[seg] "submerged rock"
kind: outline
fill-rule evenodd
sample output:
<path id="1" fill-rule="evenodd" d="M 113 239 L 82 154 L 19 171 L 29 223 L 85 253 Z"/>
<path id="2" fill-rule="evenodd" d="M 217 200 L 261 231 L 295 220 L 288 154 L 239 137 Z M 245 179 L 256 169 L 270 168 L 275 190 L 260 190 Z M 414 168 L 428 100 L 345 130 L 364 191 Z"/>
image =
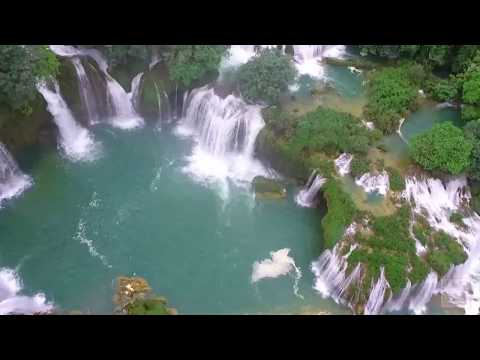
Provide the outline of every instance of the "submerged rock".
<path id="1" fill-rule="evenodd" d="M 276 180 L 269 179 L 262 176 L 258 176 L 253 179 L 252 185 L 257 198 L 266 199 L 282 199 L 286 198 L 287 192 L 284 185 L 280 182 Z"/>

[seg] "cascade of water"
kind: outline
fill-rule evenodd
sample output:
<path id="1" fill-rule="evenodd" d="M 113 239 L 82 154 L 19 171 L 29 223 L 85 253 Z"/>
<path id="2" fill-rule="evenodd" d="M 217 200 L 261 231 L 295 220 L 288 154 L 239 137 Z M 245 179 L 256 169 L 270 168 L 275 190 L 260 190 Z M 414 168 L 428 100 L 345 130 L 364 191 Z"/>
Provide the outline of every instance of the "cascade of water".
<path id="1" fill-rule="evenodd" d="M 294 58 L 297 65 L 297 68 L 300 74 L 306 74 L 315 77 L 324 77 L 324 69 L 320 62 L 324 57 L 331 57 L 340 58 L 344 56 L 345 50 L 345 45 L 294 45 Z"/>
<path id="2" fill-rule="evenodd" d="M 69 158 L 74 161 L 81 160 L 94 160 L 98 154 L 99 146 L 93 139 L 89 131 L 77 124 L 70 110 L 61 95 L 58 83 L 55 80 L 53 83 L 55 91 L 50 90 L 44 82 L 37 84 L 37 89 L 44 98 L 47 103 L 47 108 L 51 115 L 59 130 L 60 135 L 60 139 L 59 143 L 65 154 Z"/>
<path id="3" fill-rule="evenodd" d="M 50 312 L 53 308 L 53 305 L 47 302 L 44 294 L 40 293 L 30 297 L 31 296 L 20 295 L 22 288 L 22 283 L 17 273 L 13 270 L 5 268 L 0 268 L 0 315 L 16 314 L 27 315 L 46 313 Z"/>
<path id="4" fill-rule="evenodd" d="M 143 78 L 143 72 L 137 74 L 132 80 L 130 93 L 128 93 L 128 97 L 135 111 L 138 107 L 138 104 L 140 92 L 140 85 Z"/>
<path id="5" fill-rule="evenodd" d="M 386 195 L 389 189 L 389 178 L 388 174 L 385 170 L 376 175 L 373 175 L 369 173 L 365 173 L 359 178 L 355 180 L 356 184 L 362 187 L 367 193 L 376 192 L 384 196 Z"/>
<path id="6" fill-rule="evenodd" d="M 311 269 L 315 276 L 315 283 L 314 288 L 325 298 L 330 297 L 338 303 L 351 305 L 346 298 L 348 288 L 359 281 L 361 273 L 361 267 L 359 263 L 348 276 L 346 275 L 348 265 L 346 260 L 348 256 L 340 256 L 338 246 L 333 249 L 324 251 L 318 260 L 311 265 Z"/>
<path id="7" fill-rule="evenodd" d="M 410 296 L 410 294 L 412 286 L 411 282 L 407 278 L 407 283 L 405 287 L 398 296 L 392 297 L 390 298 L 382 309 L 382 312 L 389 312 L 400 311 L 404 306 L 408 297 Z"/>
<path id="8" fill-rule="evenodd" d="M 295 199 L 296 203 L 303 207 L 313 207 L 315 204 L 315 199 L 320 189 L 324 184 L 328 180 L 323 177 L 314 170 L 310 176 L 309 180 L 305 186 L 297 195 Z"/>
<path id="9" fill-rule="evenodd" d="M 260 111 L 260 107 L 247 105 L 243 100 L 232 95 L 222 98 L 215 94 L 213 88 L 203 87 L 192 91 L 186 104 L 185 117 L 181 119 L 176 130 L 179 135 L 193 136 L 197 143 L 193 150 L 193 154 L 189 158 L 189 165 L 184 169 L 199 179 L 206 180 L 210 179 L 219 180 L 236 180 L 244 183 L 249 182 L 257 175 L 268 176 L 267 172 L 259 161 L 254 159 L 254 148 L 256 137 L 264 125 Z"/>
<path id="10" fill-rule="evenodd" d="M 72 57 L 71 60 L 75 68 L 79 84 L 80 93 L 83 105 L 84 105 L 87 111 L 88 119 L 90 124 L 94 124 L 98 122 L 99 118 L 99 110 L 96 97 L 91 83 L 86 73 L 82 63 L 79 57 Z"/>
<path id="11" fill-rule="evenodd" d="M 435 293 L 437 289 L 438 280 L 438 276 L 435 272 L 431 272 L 427 277 L 417 288 L 410 300 L 409 309 L 411 310 L 417 315 L 423 314 L 426 310 L 426 306 L 427 304 Z"/>
<path id="12" fill-rule="evenodd" d="M 32 185 L 33 181 L 30 177 L 22 173 L 15 161 L 3 144 L 0 143 L 0 208 L 3 201 L 17 196 Z"/>
<path id="13" fill-rule="evenodd" d="M 137 114 L 131 101 L 132 97 L 127 94 L 120 84 L 108 73 L 108 64 L 100 51 L 92 48 L 77 48 L 66 45 L 50 45 L 50 49 L 55 53 L 60 56 L 66 57 L 87 56 L 94 60 L 105 77 L 107 94 L 107 100 L 110 106 L 110 111 L 112 119 L 112 124 L 123 129 L 129 129 L 141 126 L 144 124 L 143 119 Z"/>
<path id="14" fill-rule="evenodd" d="M 335 164 L 337 171 L 340 176 L 344 176 L 350 173 L 350 167 L 353 157 L 352 155 L 347 153 L 343 153 L 335 160 Z"/>
<path id="15" fill-rule="evenodd" d="M 451 269 L 438 285 L 436 291 L 445 294 L 453 304 L 464 309 L 467 314 L 478 314 L 480 309 L 480 216 L 473 212 L 463 220 L 465 226 L 461 228 L 450 222 L 450 215 L 468 202 L 471 196 L 467 188 L 467 183 L 465 177 L 453 178 L 444 185 L 439 179 L 429 178 L 418 179 L 414 177 L 406 177 L 406 189 L 403 195 L 412 205 L 415 212 L 419 214 L 426 214 L 429 224 L 435 229 L 444 231 L 459 241 L 465 247 L 468 257 L 466 262 Z M 420 305 L 412 305 L 412 309 L 422 309 L 421 302 Z M 431 292 L 425 291 L 423 297 L 432 296 Z M 429 282 L 433 283 L 433 274 Z"/>
<path id="16" fill-rule="evenodd" d="M 388 281 L 386 280 L 383 267 L 381 266 L 380 275 L 376 283 L 372 285 L 372 289 L 369 296 L 368 300 L 365 306 L 364 313 L 366 315 L 374 315 L 379 314 L 381 310 L 384 303 L 385 295 L 387 289 L 390 288 Z"/>
<path id="17" fill-rule="evenodd" d="M 402 126 L 405 120 L 405 118 L 401 118 L 403 119 L 400 119 L 398 129 L 396 131 L 400 138 L 407 144 L 408 144 L 408 142 L 403 135 L 403 133 L 401 131 Z"/>

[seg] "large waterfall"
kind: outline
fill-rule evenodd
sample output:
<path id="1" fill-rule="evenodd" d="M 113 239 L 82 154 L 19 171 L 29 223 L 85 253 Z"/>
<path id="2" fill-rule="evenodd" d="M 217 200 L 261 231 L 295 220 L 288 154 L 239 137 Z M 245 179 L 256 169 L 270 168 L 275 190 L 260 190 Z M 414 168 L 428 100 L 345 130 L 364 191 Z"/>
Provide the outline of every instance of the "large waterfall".
<path id="1" fill-rule="evenodd" d="M 54 90 L 49 89 L 46 83 L 41 83 L 37 84 L 37 88 L 47 102 L 47 109 L 52 115 L 53 119 L 59 130 L 60 135 L 59 144 L 66 156 L 72 160 L 94 160 L 98 154 L 99 146 L 93 139 L 89 131 L 77 124 L 70 110 L 61 95 L 58 83 L 53 80 Z"/>
<path id="2" fill-rule="evenodd" d="M 47 302 L 44 294 L 40 293 L 30 297 L 31 296 L 20 295 L 22 288 L 22 283 L 16 271 L 5 268 L 0 268 L 0 315 L 16 314 L 27 315 L 46 313 L 50 312 L 53 308 L 52 304 Z"/>
<path id="3" fill-rule="evenodd" d="M 72 46 L 64 45 L 49 45 L 53 52 L 60 56 L 72 58 L 75 66 L 75 58 L 87 56 L 94 60 L 105 77 L 106 85 L 108 108 L 111 122 L 114 126 L 125 129 L 135 128 L 144 125 L 143 119 L 139 116 L 135 110 L 135 101 L 136 97 L 131 95 L 125 91 L 122 87 L 108 72 L 108 63 L 101 52 L 92 48 L 76 48 Z M 77 76 L 80 82 L 85 81 L 81 86 L 87 88 L 92 86 L 87 84 L 89 78 L 83 76 L 82 69 L 78 67 L 78 60 L 76 65 Z M 138 88 L 141 76 L 139 73 L 132 83 L 132 94 L 134 87 Z"/>
<path id="4" fill-rule="evenodd" d="M 303 189 L 298 193 L 295 199 L 296 203 L 304 207 L 313 207 L 315 204 L 315 200 L 318 193 L 320 189 L 325 183 L 327 179 L 323 177 L 315 170 L 314 170 L 311 175 L 307 183 Z"/>
<path id="5" fill-rule="evenodd" d="M 254 148 L 256 137 L 264 125 L 259 106 L 248 105 L 241 99 L 232 95 L 222 98 L 216 95 L 213 88 L 203 87 L 192 91 L 188 98 L 184 116 L 180 121 L 176 131 L 178 135 L 191 136 L 197 141 L 192 154 L 188 159 L 189 163 L 185 170 L 201 181 L 218 180 L 224 181 L 231 180 L 239 184 L 249 182 L 257 175 L 268 176 L 267 171 L 259 161 L 254 158 Z"/>
<path id="6" fill-rule="evenodd" d="M 33 182 L 31 178 L 21 172 L 16 163 L 4 145 L 0 143 L 0 208 L 3 201 L 13 197 L 17 196 L 30 186 L 31 186 Z"/>
<path id="7" fill-rule="evenodd" d="M 100 114 L 98 101 L 93 90 L 93 87 L 87 75 L 83 65 L 80 58 L 76 57 L 71 59 L 76 71 L 79 84 L 80 93 L 82 98 L 82 102 L 86 109 L 87 110 L 88 120 L 90 124 L 96 124 L 99 120 L 99 114 Z"/>

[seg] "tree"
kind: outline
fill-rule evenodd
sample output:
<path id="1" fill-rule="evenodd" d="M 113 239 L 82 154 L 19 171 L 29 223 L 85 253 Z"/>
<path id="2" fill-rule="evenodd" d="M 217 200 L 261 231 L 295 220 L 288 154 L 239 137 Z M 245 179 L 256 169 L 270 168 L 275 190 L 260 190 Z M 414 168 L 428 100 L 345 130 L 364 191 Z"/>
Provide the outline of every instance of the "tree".
<path id="1" fill-rule="evenodd" d="M 168 61 L 169 69 L 169 75 L 172 80 L 177 82 L 186 87 L 191 86 L 193 82 L 202 78 L 208 74 L 217 71 L 223 56 L 225 56 L 227 52 L 227 47 L 223 45 L 176 45 L 172 52 L 169 55 Z"/>
<path id="2" fill-rule="evenodd" d="M 148 45 L 104 45 L 106 52 L 106 56 L 108 60 L 109 65 L 112 67 L 125 64 L 128 62 L 129 58 L 136 58 L 148 62 L 150 55 Z"/>
<path id="3" fill-rule="evenodd" d="M 32 112 L 31 104 L 37 96 L 36 83 L 40 80 L 57 74 L 59 69 L 59 63 L 56 57 L 49 49 L 46 45 L 0 45 L 0 103 L 6 106 L 13 111 L 19 111 L 25 114 Z"/>
<path id="4" fill-rule="evenodd" d="M 464 130 L 465 137 L 472 143 L 473 147 L 471 155 L 471 166 L 469 172 L 469 177 L 476 180 L 480 180 L 480 119 L 478 120 L 471 121 L 465 125 Z"/>
<path id="5" fill-rule="evenodd" d="M 393 133 L 398 128 L 399 120 L 415 101 L 417 95 L 417 91 L 411 79 L 410 70 L 407 66 L 395 68 L 391 67 L 376 71 L 372 76 L 368 83 L 367 93 L 368 101 L 364 111 L 365 116 L 375 124 L 376 128 L 387 134 Z"/>
<path id="6" fill-rule="evenodd" d="M 417 136 L 412 139 L 410 151 L 414 160 L 425 169 L 431 171 L 440 171 L 452 174 L 459 174 L 470 166 L 470 157 L 473 146 L 471 142 L 464 135 L 461 129 L 455 126 L 450 122 L 434 125 L 431 130 L 426 133 Z"/>
<path id="7" fill-rule="evenodd" d="M 253 102 L 263 102 L 269 104 L 273 104 L 277 103 L 281 94 L 287 90 L 289 85 L 293 83 L 297 74 L 297 71 L 293 64 L 290 56 L 282 54 L 278 49 L 263 49 L 255 56 L 239 68 L 237 80 L 243 97 L 247 100 Z"/>

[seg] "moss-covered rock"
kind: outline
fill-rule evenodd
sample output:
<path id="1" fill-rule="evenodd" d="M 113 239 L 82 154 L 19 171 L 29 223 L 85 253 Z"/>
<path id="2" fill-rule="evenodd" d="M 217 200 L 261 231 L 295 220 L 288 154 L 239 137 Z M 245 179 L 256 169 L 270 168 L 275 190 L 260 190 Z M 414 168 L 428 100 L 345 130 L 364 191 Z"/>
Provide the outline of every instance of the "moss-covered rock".
<path id="1" fill-rule="evenodd" d="M 286 198 L 287 194 L 286 188 L 281 182 L 263 177 L 264 176 L 258 176 L 253 179 L 252 184 L 253 189 L 257 198 L 262 199 L 282 199 Z"/>
<path id="2" fill-rule="evenodd" d="M 22 150 L 27 147 L 40 143 L 55 146 L 57 135 L 57 129 L 51 118 L 51 114 L 47 111 L 45 101 L 39 94 L 32 105 L 33 110 L 31 114 L 27 115 L 23 115 L 4 108 L 0 108 L 0 141 L 14 154 Z"/>

